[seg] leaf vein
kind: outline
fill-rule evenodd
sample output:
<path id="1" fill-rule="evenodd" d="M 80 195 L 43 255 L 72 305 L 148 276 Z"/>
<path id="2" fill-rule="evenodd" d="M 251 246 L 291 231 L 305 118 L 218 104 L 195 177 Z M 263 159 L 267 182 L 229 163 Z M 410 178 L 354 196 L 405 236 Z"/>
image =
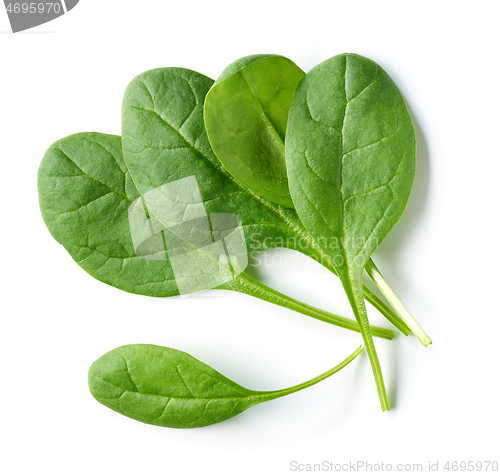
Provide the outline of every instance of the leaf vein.
<path id="1" fill-rule="evenodd" d="M 59 214 L 58 213 L 57 219 L 64 215 L 74 213 L 84 208 L 109 195 L 114 195 L 114 191 L 110 191 L 100 196 L 93 199 L 87 203 L 82 205 L 75 209 L 66 211 Z"/>
<path id="2" fill-rule="evenodd" d="M 131 202 L 133 200 L 130 200 L 127 196 L 120 192 L 116 190 L 108 184 L 102 181 L 101 181 L 87 173 L 78 166 L 75 161 L 71 159 L 67 153 L 59 147 L 59 149 L 64 156 L 81 172 L 83 176 L 85 176 L 109 189 L 112 192 Z"/>

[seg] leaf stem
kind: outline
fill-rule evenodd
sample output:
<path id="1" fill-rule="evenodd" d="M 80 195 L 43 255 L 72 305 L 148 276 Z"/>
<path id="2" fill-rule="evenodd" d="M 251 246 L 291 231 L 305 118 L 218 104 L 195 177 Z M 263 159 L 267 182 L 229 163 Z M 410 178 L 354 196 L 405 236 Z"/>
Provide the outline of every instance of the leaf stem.
<path id="1" fill-rule="evenodd" d="M 272 396 L 273 399 L 291 394 L 314 385 L 326 379 L 341 370 L 357 357 L 363 351 L 363 346 L 360 346 L 348 357 L 339 364 L 333 368 L 318 376 L 300 384 L 284 389 L 280 390 L 265 392 L 260 393 L 266 397 Z"/>
<path id="2" fill-rule="evenodd" d="M 362 277 L 361 272 L 357 278 L 347 270 L 341 278 L 344 288 L 356 318 L 361 329 L 361 331 L 374 376 L 382 410 L 385 411 L 390 409 L 387 395 L 379 360 L 374 343 L 366 311 L 365 302 L 363 297 L 362 284 Z"/>
<path id="3" fill-rule="evenodd" d="M 396 312 L 407 325 L 423 345 L 426 347 L 432 343 L 431 339 L 425 332 L 399 299 L 387 283 L 374 263 L 372 259 L 369 259 L 366 265 L 365 269 L 369 275 Z"/>
<path id="4" fill-rule="evenodd" d="M 365 299 L 369 302 L 391 323 L 407 337 L 411 332 L 411 331 L 404 321 L 397 315 L 381 300 L 369 289 L 364 285 L 363 290 Z"/>
<path id="5" fill-rule="evenodd" d="M 295 299 L 270 288 L 261 282 L 255 279 L 244 271 L 236 276 L 233 280 L 219 287 L 225 289 L 239 291 L 252 296 L 263 300 L 287 308 L 328 323 L 353 331 L 360 332 L 360 328 L 357 321 L 334 314 L 317 308 L 313 306 Z M 392 330 L 373 325 L 371 328 L 373 335 L 382 338 L 391 339 L 395 336 Z"/>
<path id="6" fill-rule="evenodd" d="M 367 287 L 363 286 L 364 298 L 371 304 L 390 322 L 404 334 L 407 336 L 411 333 L 411 331 L 403 320 L 395 313 L 375 294 Z M 315 250 L 316 252 L 312 257 L 333 273 L 338 276 L 337 270 L 319 250 Z"/>

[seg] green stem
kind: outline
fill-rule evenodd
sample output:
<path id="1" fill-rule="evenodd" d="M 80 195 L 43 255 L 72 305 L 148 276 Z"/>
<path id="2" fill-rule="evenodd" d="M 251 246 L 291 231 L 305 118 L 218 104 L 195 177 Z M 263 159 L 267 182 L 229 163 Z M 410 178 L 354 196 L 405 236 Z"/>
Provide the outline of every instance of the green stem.
<path id="1" fill-rule="evenodd" d="M 388 307 L 381 299 L 365 286 L 363 286 L 363 290 L 365 298 L 370 303 L 388 320 L 405 335 L 408 336 L 411 332 L 405 322 Z M 318 252 L 311 256 L 336 275 L 338 275 L 337 269 L 333 266 L 327 258 Z"/>
<path id="2" fill-rule="evenodd" d="M 271 395 L 272 399 L 282 397 L 299 391 L 314 385 L 326 379 L 339 371 L 349 364 L 352 361 L 362 352 L 363 348 L 364 347 L 360 346 L 347 358 L 339 364 L 333 368 L 322 374 L 303 383 L 285 389 L 274 391 L 265 392 L 259 393 L 265 396 L 268 401 Z"/>
<path id="3" fill-rule="evenodd" d="M 363 297 L 362 284 L 362 276 L 360 273 L 359 278 L 355 278 L 347 269 L 344 275 L 342 275 L 341 280 L 360 328 L 374 376 L 382 410 L 385 411 L 390 409 L 382 373 L 378 357 L 374 343 L 366 311 L 365 302 Z"/>
<path id="4" fill-rule="evenodd" d="M 389 286 L 372 260 L 370 259 L 367 263 L 365 269 L 382 293 L 397 313 L 424 346 L 432 345 L 432 341 L 430 338 L 425 332 L 399 299 L 394 292 Z"/>
<path id="5" fill-rule="evenodd" d="M 322 310 L 283 294 L 275 290 L 270 288 L 261 282 L 255 279 L 244 271 L 236 276 L 233 280 L 218 288 L 238 291 L 269 302 L 298 312 L 337 326 L 354 331 L 360 332 L 360 327 L 356 321 Z M 394 336 L 394 331 L 373 325 L 371 328 L 373 335 L 382 338 L 391 340 Z"/>
<path id="6" fill-rule="evenodd" d="M 385 316 L 390 323 L 391 323 L 407 337 L 411 332 L 411 331 L 404 321 L 397 315 L 374 294 L 371 290 L 364 286 L 363 291 L 365 299 L 373 305 L 381 314 Z"/>

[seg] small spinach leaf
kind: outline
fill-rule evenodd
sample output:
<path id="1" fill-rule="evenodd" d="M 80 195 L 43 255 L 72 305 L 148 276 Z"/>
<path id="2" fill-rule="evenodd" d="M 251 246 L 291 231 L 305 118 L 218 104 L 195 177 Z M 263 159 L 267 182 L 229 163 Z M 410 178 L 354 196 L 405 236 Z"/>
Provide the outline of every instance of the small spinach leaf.
<path id="1" fill-rule="evenodd" d="M 293 207 L 288 187 L 284 150 L 284 143 L 288 111 L 297 86 L 305 74 L 297 65 L 285 57 L 272 55 L 258 55 L 243 58 L 228 66 L 207 94 L 204 111 L 205 124 L 212 148 L 226 169 L 240 182 L 261 196 L 281 205 Z"/>
<path id="2" fill-rule="evenodd" d="M 413 182 L 415 167 L 415 136 L 410 116 L 399 91 L 387 74 L 373 61 L 354 54 L 343 54 L 325 61 L 311 70 L 299 85 L 290 110 L 286 139 L 286 156 L 290 190 L 298 214 L 309 232 L 331 258 L 343 285 L 360 326 L 377 384 L 382 410 L 389 409 L 382 373 L 369 328 L 362 288 L 362 272 L 371 254 L 404 212 Z M 342 245 L 333 250 L 323 246 L 324 238 L 336 237 Z"/>
<path id="3" fill-rule="evenodd" d="M 118 413 L 145 423 L 172 428 L 192 428 L 201 427 L 224 421 L 237 415 L 254 405 L 288 395 L 311 386 L 329 377 L 343 368 L 360 354 L 362 346 L 337 366 L 317 377 L 306 382 L 286 389 L 274 391 L 252 391 L 237 384 L 205 364 L 184 352 L 169 348 L 152 345 L 138 344 L 119 347 L 107 353 L 94 362 L 89 371 L 88 379 L 90 391 L 96 400 Z"/>

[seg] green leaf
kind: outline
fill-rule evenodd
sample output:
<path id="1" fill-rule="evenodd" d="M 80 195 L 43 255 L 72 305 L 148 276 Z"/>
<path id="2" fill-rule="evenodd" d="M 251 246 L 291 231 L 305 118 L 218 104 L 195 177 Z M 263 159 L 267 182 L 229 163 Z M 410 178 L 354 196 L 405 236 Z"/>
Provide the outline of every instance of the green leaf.
<path id="1" fill-rule="evenodd" d="M 181 351 L 159 346 L 142 344 L 122 346 L 113 350 L 96 360 L 90 368 L 88 378 L 90 391 L 97 401 L 119 413 L 145 423 L 172 428 L 192 428 L 201 427 L 224 421 L 237 415 L 254 405 L 288 395 L 311 386 L 329 377 L 344 367 L 361 353 L 361 347 L 340 364 L 323 374 L 302 384 L 278 391 L 255 391 L 249 390 L 235 383 L 202 362 Z"/>
<path id="2" fill-rule="evenodd" d="M 120 137 L 96 133 L 81 133 L 59 140 L 49 147 L 40 165 L 38 178 L 39 201 L 43 218 L 53 237 L 64 246 L 73 258 L 84 270 L 97 279 L 125 291 L 154 296 L 177 295 L 177 287 L 169 261 L 161 260 L 150 261 L 137 257 L 130 234 L 128 211 L 131 204 L 139 195 L 122 158 Z"/>
<path id="3" fill-rule="evenodd" d="M 224 167 L 240 182 L 259 195 L 273 202 L 289 207 L 293 207 L 288 188 L 284 143 L 288 111 L 297 86 L 305 74 L 297 65 L 285 57 L 272 55 L 255 55 L 240 59 L 226 68 L 207 95 L 204 110 L 206 127 L 212 148 Z"/>
<path id="4" fill-rule="evenodd" d="M 371 254 L 402 215 L 409 197 L 415 171 L 415 136 L 411 120 L 403 99 L 397 88 L 386 72 L 371 60 L 354 54 L 343 54 L 325 61 L 311 70 L 299 85 L 290 109 L 286 140 L 286 157 L 290 189 L 294 204 L 302 222 L 324 252 L 330 256 L 345 289 L 362 332 L 374 373 L 383 411 L 389 408 L 379 363 L 368 324 L 362 289 L 362 272 Z M 330 238 L 336 238 L 341 245 L 335 250 L 322 244 Z"/>

